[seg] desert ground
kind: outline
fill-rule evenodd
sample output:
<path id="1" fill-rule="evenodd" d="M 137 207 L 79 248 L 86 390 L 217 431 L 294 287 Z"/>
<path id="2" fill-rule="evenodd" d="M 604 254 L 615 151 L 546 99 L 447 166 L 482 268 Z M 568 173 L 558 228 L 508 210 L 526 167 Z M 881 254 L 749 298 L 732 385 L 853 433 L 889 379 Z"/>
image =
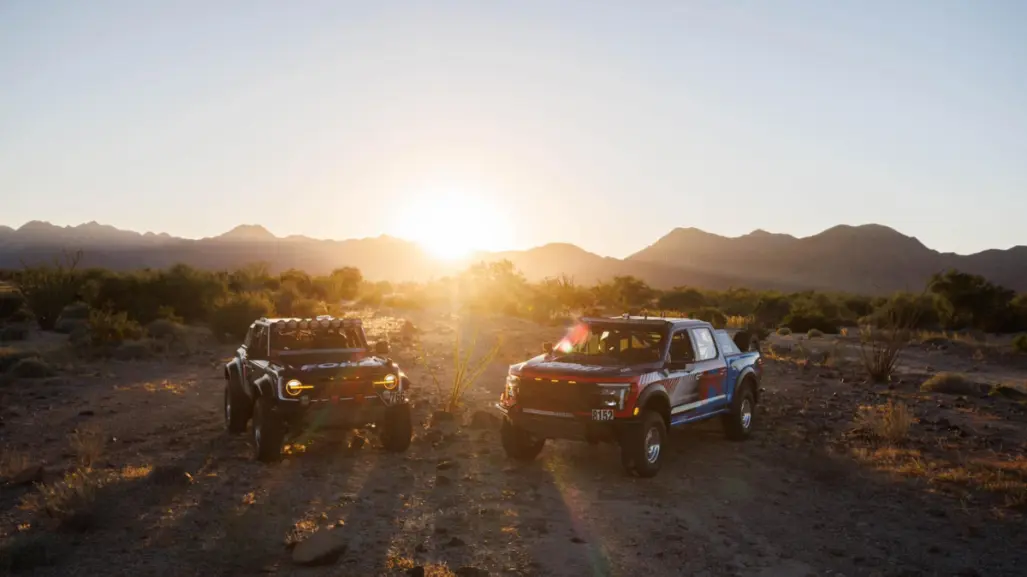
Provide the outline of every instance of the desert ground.
<path id="1" fill-rule="evenodd" d="M 537 461 L 522 466 L 507 459 L 498 441 L 498 422 L 487 409 L 500 393 L 507 367 L 561 336 L 563 328 L 504 318 L 469 321 L 436 312 L 360 311 L 372 339 L 386 338 L 414 384 L 415 439 L 408 453 L 386 453 L 373 432 L 316 434 L 289 448 L 283 461 L 268 465 L 252 460 L 248 436 L 225 433 L 222 413 L 223 365 L 234 347 L 204 339 L 138 360 L 87 360 L 69 354 L 62 335 L 34 333 L 28 341 L 5 344 L 7 354 L 32 348 L 55 370 L 50 376 L 31 378 L 7 374 L 0 386 L 0 542 L 3 548 L 0 570 L 44 576 L 333 575 L 521 575 L 862 576 L 1023 575 L 1027 564 L 1027 394 L 1027 361 L 1008 352 L 1001 341 L 938 336 L 921 338 L 903 352 L 896 378 L 885 384 L 869 383 L 858 362 L 859 339 L 843 336 L 771 336 L 763 345 L 767 368 L 754 436 L 744 443 L 727 441 L 716 420 L 675 432 L 663 470 L 652 480 L 626 476 L 614 446 L 550 441 Z M 466 396 L 455 421 L 437 416 L 445 398 L 424 367 L 430 365 L 445 388 L 452 373 L 454 336 L 476 328 L 481 347 L 501 337 L 501 352 Z M 64 499 L 74 510 L 46 514 L 47 488 L 62 487 L 63 476 L 85 465 L 97 479 L 68 483 L 84 494 Z M 921 391 L 922 383 L 941 372 L 963 375 L 934 390 Z"/>

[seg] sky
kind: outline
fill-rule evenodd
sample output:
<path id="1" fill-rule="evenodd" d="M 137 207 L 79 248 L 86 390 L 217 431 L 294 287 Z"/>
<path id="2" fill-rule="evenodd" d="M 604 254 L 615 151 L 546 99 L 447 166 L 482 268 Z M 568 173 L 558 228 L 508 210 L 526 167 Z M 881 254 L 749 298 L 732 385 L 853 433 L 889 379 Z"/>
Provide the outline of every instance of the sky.
<path id="1" fill-rule="evenodd" d="M 694 227 L 732 237 L 757 229 L 807 236 L 839 224 L 885 223 L 937 250 L 965 253 L 1027 244 L 1027 35 L 1027 3 L 1011 0 L 798 1 L 442 1 L 244 0 L 144 2 L 133 0 L 0 0 L 0 223 L 15 227 L 36 218 L 67 226 L 93 220 L 123 228 L 195 238 L 220 234 L 241 223 L 262 224 L 274 233 L 344 239 L 386 234 L 423 241 L 436 234 L 483 250 L 516 249 L 566 241 L 600 254 L 623 258 L 677 227 Z"/>

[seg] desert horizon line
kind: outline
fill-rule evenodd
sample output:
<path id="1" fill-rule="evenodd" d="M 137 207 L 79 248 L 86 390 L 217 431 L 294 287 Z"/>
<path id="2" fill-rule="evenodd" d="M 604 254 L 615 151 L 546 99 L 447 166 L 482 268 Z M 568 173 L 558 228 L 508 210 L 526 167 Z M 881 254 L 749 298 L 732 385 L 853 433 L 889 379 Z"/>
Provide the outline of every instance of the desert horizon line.
<path id="1" fill-rule="evenodd" d="M 878 223 L 869 222 L 857 224 L 841 223 L 830 226 L 812 234 L 801 236 L 786 232 L 777 232 L 758 227 L 744 234 L 728 235 L 712 232 L 693 226 L 677 226 L 623 257 L 619 257 L 592 251 L 577 243 L 557 240 L 519 247 L 492 250 L 474 249 L 462 258 L 452 259 L 458 261 L 472 259 L 479 254 L 499 254 L 511 252 L 526 252 L 556 245 L 570 246 L 601 257 L 624 260 L 674 233 L 691 231 L 712 237 L 728 240 L 736 240 L 760 234 L 801 240 L 813 238 L 837 229 L 878 229 L 919 242 L 927 249 L 943 254 L 971 256 L 995 250 L 1003 251 L 1027 246 L 1022 244 L 1013 245 L 1006 248 L 992 247 L 973 252 L 940 251 L 924 244 L 917 237 L 907 235 L 894 227 Z M 383 232 L 375 236 L 336 238 L 315 237 L 302 234 L 279 235 L 271 231 L 266 225 L 257 223 L 240 223 L 219 234 L 198 237 L 177 235 L 166 232 L 141 231 L 108 224 L 93 220 L 72 225 L 62 225 L 39 219 L 31 219 L 17 226 L 0 223 L 0 234 L 5 228 L 12 232 L 20 232 L 33 225 L 46 226 L 64 230 L 74 230 L 92 226 L 141 236 L 162 237 L 175 240 L 200 241 L 226 237 L 234 233 L 243 234 L 250 232 L 275 240 L 299 239 L 326 242 L 346 242 L 390 238 L 418 245 L 418 241 Z"/>

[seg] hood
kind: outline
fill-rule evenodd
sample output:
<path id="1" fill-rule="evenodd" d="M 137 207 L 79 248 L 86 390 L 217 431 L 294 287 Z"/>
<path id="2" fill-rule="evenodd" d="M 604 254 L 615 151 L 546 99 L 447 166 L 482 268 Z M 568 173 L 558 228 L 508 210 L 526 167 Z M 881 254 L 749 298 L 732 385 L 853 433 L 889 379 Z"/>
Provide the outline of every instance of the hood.
<path id="1" fill-rule="evenodd" d="M 549 358 L 545 355 L 540 355 L 521 363 L 511 366 L 511 371 L 521 375 L 544 376 L 570 375 L 599 378 L 621 378 L 637 376 L 661 368 L 661 363 L 650 363 L 628 366 L 616 366 L 589 364 L 574 362 L 566 362 Z"/>
<path id="2" fill-rule="evenodd" d="M 356 377 L 380 375 L 392 371 L 394 365 L 390 359 L 377 356 L 355 356 L 351 354 L 301 353 L 281 356 L 276 362 L 284 369 L 285 374 L 292 378 L 307 379 L 343 375 L 349 377 Z"/>

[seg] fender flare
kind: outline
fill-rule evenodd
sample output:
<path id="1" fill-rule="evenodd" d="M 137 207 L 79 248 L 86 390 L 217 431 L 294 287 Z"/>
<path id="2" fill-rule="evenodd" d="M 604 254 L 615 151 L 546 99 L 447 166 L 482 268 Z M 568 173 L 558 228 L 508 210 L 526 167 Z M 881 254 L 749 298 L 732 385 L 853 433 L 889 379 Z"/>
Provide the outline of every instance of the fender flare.
<path id="1" fill-rule="evenodd" d="M 640 392 L 634 404 L 636 408 L 640 409 L 644 407 L 655 399 L 660 399 L 661 404 L 665 404 L 667 411 L 665 417 L 669 425 L 670 417 L 670 412 L 671 406 L 669 394 L 662 383 L 658 382 L 648 385 Z"/>
<path id="2" fill-rule="evenodd" d="M 276 397 L 276 384 L 266 373 L 254 381 L 254 391 L 257 397 L 262 397 L 266 396 L 271 397 Z"/>
<path id="3" fill-rule="evenodd" d="M 756 402 L 759 403 L 759 380 L 752 366 L 748 366 L 742 369 L 735 381 L 731 396 L 733 400 L 735 394 L 748 377 L 754 382 L 753 388 L 753 392 Z"/>
<path id="4" fill-rule="evenodd" d="M 400 376 L 400 386 L 402 390 L 407 391 L 411 386 L 411 380 L 404 374 Z"/>

